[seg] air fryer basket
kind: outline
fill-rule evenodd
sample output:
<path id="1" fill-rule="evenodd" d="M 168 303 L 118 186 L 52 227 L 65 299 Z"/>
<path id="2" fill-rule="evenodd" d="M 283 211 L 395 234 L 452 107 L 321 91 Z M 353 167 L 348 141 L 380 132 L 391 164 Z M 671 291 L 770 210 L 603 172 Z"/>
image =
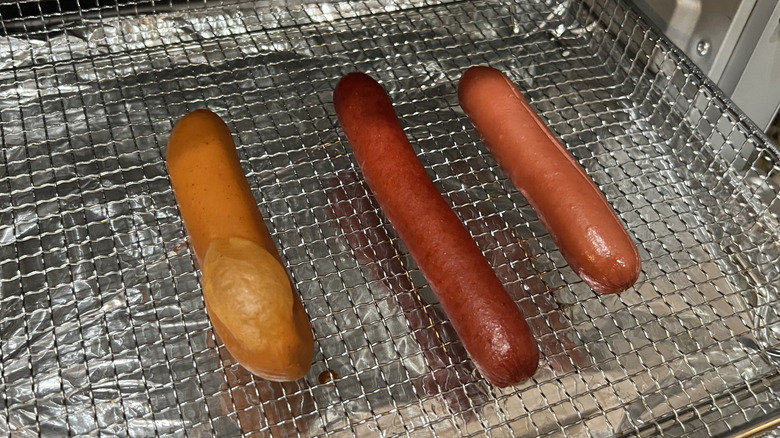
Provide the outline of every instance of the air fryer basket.
<path id="1" fill-rule="evenodd" d="M 764 430 L 780 420 L 779 199 L 778 149 L 679 52 L 628 7 L 616 1 L 453 1 L 269 2 L 219 1 L 79 3 L 35 0 L 1 5 L 0 48 L 0 431 L 18 436 L 61 435 L 284 436 L 678 436 L 733 435 Z M 257 201 L 307 309 L 316 338 L 314 366 L 305 379 L 284 385 L 255 378 L 234 362 L 214 334 L 203 304 L 200 276 L 170 185 L 163 155 L 171 128 L 180 117 L 197 108 L 211 108 L 229 124 Z M 415 151 L 528 319 L 543 352 L 535 378 L 509 389 L 492 388 L 475 370 L 425 280 L 366 187 L 334 111 L 331 94 L 340 76 L 358 70 L 377 78 L 389 92 Z M 597 295 L 573 273 L 524 199 L 501 172 L 458 105 L 455 87 L 465 68 L 486 63 L 508 73 L 605 194 L 638 244 L 644 266 L 638 283 L 620 295 Z"/>

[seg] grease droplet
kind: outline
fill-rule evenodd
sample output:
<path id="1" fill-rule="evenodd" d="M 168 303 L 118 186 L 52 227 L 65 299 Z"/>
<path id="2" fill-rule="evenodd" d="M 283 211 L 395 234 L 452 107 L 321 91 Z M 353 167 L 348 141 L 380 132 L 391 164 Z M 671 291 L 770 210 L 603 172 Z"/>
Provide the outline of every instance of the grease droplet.
<path id="1" fill-rule="evenodd" d="M 322 384 L 329 384 L 333 382 L 335 380 L 339 379 L 339 375 L 334 371 L 330 370 L 326 370 L 319 374 L 318 379 L 319 383 Z"/>

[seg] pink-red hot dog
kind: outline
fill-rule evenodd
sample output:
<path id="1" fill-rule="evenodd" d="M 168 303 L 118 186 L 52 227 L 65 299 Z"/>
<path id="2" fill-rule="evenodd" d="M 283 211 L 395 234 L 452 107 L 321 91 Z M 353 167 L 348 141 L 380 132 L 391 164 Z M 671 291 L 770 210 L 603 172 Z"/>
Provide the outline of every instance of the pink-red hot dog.
<path id="1" fill-rule="evenodd" d="M 539 351 L 530 329 L 517 306 L 508 295 L 471 236 L 431 181 L 407 139 L 387 93 L 376 81 L 363 73 L 353 73 L 344 77 L 335 88 L 334 101 L 336 111 L 364 177 L 379 204 L 430 284 L 474 363 L 488 381 L 497 386 L 508 386 L 533 376 L 538 364 Z"/>
<path id="2" fill-rule="evenodd" d="M 611 206 L 590 178 L 532 108 L 512 81 L 500 71 L 490 67 L 478 66 L 467 70 L 461 78 L 458 91 L 460 104 L 500 166 L 535 211 L 572 269 L 592 288 L 603 293 L 618 293 L 630 287 L 637 281 L 641 267 L 641 261 L 637 248 Z"/>

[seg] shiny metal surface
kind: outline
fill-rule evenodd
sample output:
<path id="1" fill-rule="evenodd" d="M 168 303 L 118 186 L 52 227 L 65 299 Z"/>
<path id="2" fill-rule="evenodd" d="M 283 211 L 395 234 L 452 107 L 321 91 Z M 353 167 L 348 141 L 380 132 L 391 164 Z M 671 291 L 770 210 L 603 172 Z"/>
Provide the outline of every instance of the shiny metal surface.
<path id="1" fill-rule="evenodd" d="M 145 14 L 130 12 L 71 21 L 50 13 L 44 25 L 0 36 L 0 273 L 0 431 L 16 435 L 317 436 L 684 436 L 725 435 L 774 421 L 780 411 L 779 221 L 778 150 L 675 49 L 619 2 L 374 2 L 196 5 Z M 252 377 L 231 359 L 214 336 L 202 300 L 199 275 L 170 186 L 163 158 L 171 125 L 188 111 L 204 107 L 217 111 L 232 129 L 252 188 L 307 308 L 317 340 L 314 366 L 305 380 L 280 385 Z M 356 69 L 370 73 L 387 87 L 418 155 L 529 320 L 542 349 L 542 364 L 532 380 L 509 389 L 492 388 L 476 373 L 426 283 L 364 185 L 332 108 L 332 90 L 341 75 Z M 635 287 L 617 296 L 597 296 L 570 270 L 530 208 L 489 156 L 457 104 L 456 81 L 468 66 L 486 62 L 508 73 L 607 196 L 639 245 L 644 269 Z"/>
<path id="2" fill-rule="evenodd" d="M 756 3 L 756 0 L 720 0 L 716 1 L 698 0 L 629 0 L 647 15 L 664 33 L 670 40 L 684 51 L 705 73 L 717 83 L 732 55 L 738 40 Z"/>
<path id="3" fill-rule="evenodd" d="M 777 0 L 723 0 L 713 1 L 691 0 L 627 0 L 639 9 L 711 79 L 749 117 L 761 128 L 769 132 L 780 108 L 780 76 L 777 71 L 779 53 L 778 40 L 780 9 Z"/>
<path id="4" fill-rule="evenodd" d="M 756 10 L 755 23 L 748 23 L 746 27 L 759 35 L 755 40 L 745 41 L 744 45 L 735 48 L 735 53 L 740 53 L 743 57 L 746 51 L 749 57 L 742 68 L 732 74 L 738 78 L 735 82 L 732 98 L 754 121 L 759 126 L 770 132 L 773 123 L 777 126 L 780 113 L 780 74 L 777 74 L 777 67 L 780 62 L 780 2 L 760 2 L 761 10 Z M 762 28 L 757 25 L 762 22 L 758 18 L 767 19 L 767 24 Z M 776 139 L 774 144 L 780 144 Z"/>

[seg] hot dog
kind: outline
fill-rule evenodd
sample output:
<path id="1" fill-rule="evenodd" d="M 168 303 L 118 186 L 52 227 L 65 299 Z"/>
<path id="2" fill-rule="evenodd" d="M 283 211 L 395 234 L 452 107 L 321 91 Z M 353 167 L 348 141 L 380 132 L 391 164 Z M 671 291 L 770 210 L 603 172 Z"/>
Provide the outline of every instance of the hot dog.
<path id="1" fill-rule="evenodd" d="M 637 248 L 611 206 L 594 183 L 531 107 L 516 86 L 502 72 L 489 67 L 477 66 L 469 69 L 462 76 L 458 89 L 460 104 L 500 167 L 530 204 L 548 231 L 569 265 L 590 287 L 602 293 L 617 293 L 631 287 L 638 278 L 642 263 Z"/>
<path id="2" fill-rule="evenodd" d="M 313 336 L 308 318 L 264 222 L 245 176 L 229 129 L 219 116 L 207 110 L 197 110 L 183 117 L 174 127 L 167 146 L 166 159 L 173 190 L 187 231 L 203 274 L 203 292 L 207 309 L 215 330 L 233 357 L 253 374 L 273 381 L 292 381 L 302 377 L 310 370 L 313 354 Z"/>
<path id="3" fill-rule="evenodd" d="M 448 348 L 437 330 L 447 318 L 439 307 L 426 306 L 417 293 L 409 277 L 401 274 L 407 269 L 403 258 L 397 257 L 399 243 L 391 237 L 385 227 L 376 225 L 381 224 L 380 214 L 376 211 L 372 194 L 365 189 L 358 174 L 350 171 L 342 171 L 328 181 L 326 192 L 331 204 L 331 211 L 358 261 L 366 269 L 366 278 L 386 288 L 388 294 L 394 294 L 394 300 L 388 296 L 389 305 L 397 302 L 407 319 L 411 330 L 427 362 L 429 373 L 413 381 L 414 390 L 421 396 L 442 395 L 451 412 L 466 416 L 473 415 L 469 410 L 468 399 L 474 404 L 487 402 L 487 394 L 480 392 L 466 392 L 467 385 L 478 379 L 473 362 L 466 360 L 466 353 L 460 348 Z"/>
<path id="4" fill-rule="evenodd" d="M 407 139 L 387 93 L 376 81 L 363 73 L 353 73 L 343 77 L 335 88 L 334 101 L 337 114 L 365 180 L 388 219 L 406 245 L 411 255 L 426 278 L 475 365 L 489 382 L 497 386 L 509 386 L 532 376 L 538 365 L 539 351 L 530 329 L 517 306 L 508 295 L 471 236 L 431 181 Z"/>

